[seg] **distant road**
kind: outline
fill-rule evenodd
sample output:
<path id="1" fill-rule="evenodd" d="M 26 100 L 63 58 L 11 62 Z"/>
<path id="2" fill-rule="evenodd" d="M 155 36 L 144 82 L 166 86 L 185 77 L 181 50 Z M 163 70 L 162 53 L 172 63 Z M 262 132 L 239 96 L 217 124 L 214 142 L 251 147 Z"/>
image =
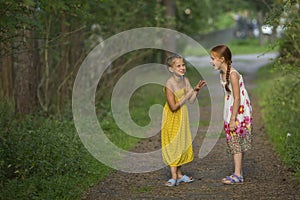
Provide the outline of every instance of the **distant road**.
<path id="1" fill-rule="evenodd" d="M 278 55 L 278 53 L 274 52 L 270 52 L 272 53 L 260 54 L 253 54 L 239 55 L 233 56 L 232 61 L 233 61 L 232 66 L 242 72 L 253 73 L 254 73 L 261 67 L 265 65 L 274 61 L 274 60 Z M 210 66 L 209 62 L 211 57 L 207 56 L 200 57 L 196 56 L 189 56 L 191 57 L 186 57 L 186 60 L 197 64 L 197 67 L 208 67 Z"/>

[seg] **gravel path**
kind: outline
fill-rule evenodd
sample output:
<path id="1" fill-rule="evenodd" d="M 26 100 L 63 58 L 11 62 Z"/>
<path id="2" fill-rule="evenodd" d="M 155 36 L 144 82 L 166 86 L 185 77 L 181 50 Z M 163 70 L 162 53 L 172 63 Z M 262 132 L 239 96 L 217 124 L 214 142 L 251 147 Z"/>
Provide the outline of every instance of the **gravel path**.
<path id="1" fill-rule="evenodd" d="M 244 80 L 252 101 L 254 113 L 253 115 L 254 119 L 254 148 L 245 154 L 243 167 L 245 179 L 244 184 L 238 185 L 224 185 L 220 182 L 223 177 L 231 174 L 233 169 L 231 157 L 226 154 L 225 137 L 220 137 L 217 143 L 209 154 L 202 159 L 198 158 L 197 154 L 204 138 L 207 127 L 201 127 L 198 132 L 193 144 L 194 146 L 195 158 L 193 162 L 183 166 L 183 171 L 192 176 L 196 180 L 192 183 L 185 183 L 175 187 L 167 187 L 163 185 L 169 179 L 169 172 L 168 167 L 149 173 L 133 174 L 116 171 L 90 189 L 82 199 L 91 200 L 102 199 L 154 199 L 158 200 L 163 199 L 195 199 L 199 200 L 206 199 L 220 199 L 224 200 L 237 199 L 247 199 L 251 200 L 256 199 L 269 199 L 284 200 L 291 199 L 300 200 L 300 185 L 297 181 L 294 174 L 285 167 L 276 154 L 267 137 L 262 120 L 258 100 L 254 95 L 252 91 L 255 86 L 253 82 L 257 68 L 251 72 L 244 73 Z M 133 151 L 144 152 L 156 150 L 160 148 L 160 134 L 139 143 Z M 201 113 L 209 112 L 210 107 L 202 107 Z M 243 62 L 242 59 L 238 62 Z"/>

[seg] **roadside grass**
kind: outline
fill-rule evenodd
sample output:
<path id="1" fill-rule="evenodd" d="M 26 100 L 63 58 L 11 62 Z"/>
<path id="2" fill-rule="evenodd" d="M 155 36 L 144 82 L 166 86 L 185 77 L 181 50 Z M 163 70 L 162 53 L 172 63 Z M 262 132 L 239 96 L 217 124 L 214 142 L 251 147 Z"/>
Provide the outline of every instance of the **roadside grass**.
<path id="1" fill-rule="evenodd" d="M 300 114 L 300 102 L 298 101 L 300 97 L 300 88 L 299 84 L 295 86 L 294 84 L 300 81 L 295 76 L 287 75 L 282 75 L 282 71 L 278 71 L 271 65 L 261 68 L 258 72 L 258 77 L 256 84 L 255 94 L 259 97 L 259 100 L 262 111 L 263 118 L 267 133 L 275 148 L 275 150 L 293 173 L 294 171 L 300 183 L 300 132 L 299 128 Z"/>
<path id="2" fill-rule="evenodd" d="M 209 49 L 195 47 L 193 46 L 189 46 L 185 47 L 185 48 L 183 52 L 185 53 L 182 53 L 186 56 L 206 56 L 210 55 L 207 53 L 209 53 Z"/>
<path id="3" fill-rule="evenodd" d="M 259 44 L 259 40 L 255 38 L 250 38 L 252 39 L 235 39 L 230 42 L 231 43 L 226 44 L 231 50 L 232 54 L 235 55 L 250 54 L 254 54 L 256 53 L 261 54 L 271 52 L 276 52 L 278 51 L 278 47 L 273 47 L 273 44 L 267 43 L 266 42 L 263 46 Z M 184 55 L 193 56 L 207 56 L 209 52 L 210 48 L 207 49 L 188 46 L 187 46 L 184 51 Z"/>
<path id="4" fill-rule="evenodd" d="M 5 105 L 0 105 L 0 127 L 1 131 L 0 136 L 1 155 L 0 160 L 0 194 L 1 199 L 79 199 L 82 194 L 88 188 L 111 171 L 111 169 L 100 163 L 89 154 L 81 142 L 77 134 L 72 120 L 68 116 L 64 119 L 59 119 L 54 117 L 34 116 L 26 116 L 22 118 L 16 117 L 11 110 Z"/>
<path id="5" fill-rule="evenodd" d="M 278 47 L 273 47 L 273 44 L 267 42 L 263 45 L 261 45 L 259 44 L 259 40 L 254 38 L 250 38 L 252 39 L 246 39 L 242 40 L 240 39 L 236 39 L 232 40 L 229 44 L 227 44 L 229 48 L 230 48 L 233 55 L 248 54 L 253 54 L 255 53 L 262 54 L 270 52 L 276 52 L 278 51 Z"/>

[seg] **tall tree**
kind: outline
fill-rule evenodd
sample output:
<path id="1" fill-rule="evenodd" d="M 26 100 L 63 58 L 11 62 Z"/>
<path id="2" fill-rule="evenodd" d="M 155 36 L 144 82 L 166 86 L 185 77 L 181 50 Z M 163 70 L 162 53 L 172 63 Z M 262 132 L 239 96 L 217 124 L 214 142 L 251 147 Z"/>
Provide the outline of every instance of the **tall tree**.
<path id="1" fill-rule="evenodd" d="M 17 34 L 17 28 L 23 25 L 22 19 L 18 18 L 18 14 L 21 10 L 20 6 L 15 2 L 9 2 L 2 0 L 0 0 L 0 18 L 1 16 L 0 25 L 0 67 L 1 89 L 0 87 L 1 93 L 1 99 L 6 102 L 13 101 L 14 87 L 13 61 L 13 47 L 12 43 Z"/>
<path id="2" fill-rule="evenodd" d="M 165 15 L 166 23 L 166 28 L 173 29 L 175 29 L 176 25 L 176 8 L 175 1 L 173 0 L 163 0 L 163 5 L 165 8 L 164 17 Z M 176 47 L 176 38 L 172 35 L 168 36 L 167 35 L 164 39 L 164 42 L 166 46 L 170 51 L 175 52 L 176 52 L 177 48 Z M 163 63 L 165 60 L 168 56 L 168 52 L 164 52 L 163 59 Z"/>
<path id="3" fill-rule="evenodd" d="M 35 33 L 33 31 L 24 29 L 16 41 L 20 45 L 19 50 L 16 54 L 15 63 L 15 107 L 16 112 L 27 114 L 35 112 L 37 110 L 38 102 L 37 93 L 37 89 L 39 81 L 39 69 L 38 71 L 39 64 L 37 42 L 34 38 Z"/>
<path id="4" fill-rule="evenodd" d="M 23 29 L 19 29 L 18 37 L 16 39 L 15 43 L 18 47 L 15 56 L 15 67 L 14 65 L 15 73 L 15 96 L 15 110 L 20 113 L 27 114 L 35 112 L 37 109 L 38 104 L 37 91 L 39 80 L 39 60 L 38 41 L 36 38 L 36 33 L 33 28 L 28 25 L 24 24 Z M 33 22 L 35 21 L 34 12 L 34 8 L 29 5 L 20 5 L 29 10 L 29 14 L 24 16 Z"/>
<path id="5" fill-rule="evenodd" d="M 12 51 L 11 44 L 7 43 L 7 44 L 2 43 L 2 45 L 0 42 L 0 52 L 1 50 L 0 57 L 0 69 L 1 79 L 2 93 L 1 95 L 3 99 L 5 102 L 9 102 L 13 100 L 13 66 Z"/>
<path id="6" fill-rule="evenodd" d="M 37 107 L 37 86 L 39 77 L 38 74 L 38 68 L 39 64 L 37 42 L 34 29 L 37 27 L 35 17 L 34 19 L 35 5 L 31 0 L 24 2 L 13 2 L 0 0 L 1 10 L 1 25 L 0 34 L 1 36 L 0 43 L 3 48 L 1 49 L 2 73 L 1 79 L 4 84 L 2 85 L 3 95 L 7 94 L 6 90 L 9 89 L 11 95 L 13 91 L 14 96 L 15 110 L 18 112 L 26 114 L 34 112 Z M 9 57 L 13 54 L 13 58 Z M 7 74 L 7 78 L 3 76 Z M 13 74 L 16 77 L 12 77 Z"/>

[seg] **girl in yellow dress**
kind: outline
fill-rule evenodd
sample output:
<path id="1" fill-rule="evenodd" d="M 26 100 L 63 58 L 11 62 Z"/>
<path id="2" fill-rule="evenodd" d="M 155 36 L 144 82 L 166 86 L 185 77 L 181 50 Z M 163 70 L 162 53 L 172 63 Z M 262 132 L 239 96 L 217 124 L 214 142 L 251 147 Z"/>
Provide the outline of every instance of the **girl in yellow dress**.
<path id="1" fill-rule="evenodd" d="M 193 152 L 191 135 L 189 122 L 187 105 L 184 104 L 187 102 L 194 103 L 198 92 L 206 83 L 201 79 L 193 90 L 191 86 L 188 78 L 184 76 L 186 72 L 186 66 L 182 57 L 177 55 L 174 55 L 167 58 L 167 63 L 168 69 L 171 73 L 171 75 L 166 82 L 165 89 L 165 93 L 167 102 L 164 107 L 162 119 L 161 139 L 162 143 L 162 156 L 165 163 L 170 166 L 171 177 L 166 184 L 166 186 L 175 186 L 182 182 L 192 182 L 193 178 L 182 174 L 181 166 L 192 161 L 194 157 Z"/>

